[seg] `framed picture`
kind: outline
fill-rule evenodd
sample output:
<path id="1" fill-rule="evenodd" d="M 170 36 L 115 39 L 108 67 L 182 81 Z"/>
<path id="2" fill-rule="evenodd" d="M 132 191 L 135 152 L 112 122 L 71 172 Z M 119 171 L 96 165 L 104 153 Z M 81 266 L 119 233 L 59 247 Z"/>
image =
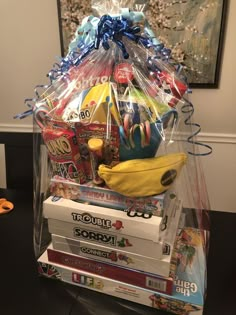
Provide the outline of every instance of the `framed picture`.
<path id="1" fill-rule="evenodd" d="M 184 66 L 186 75 L 191 88 L 218 88 L 219 84 L 225 30 L 228 0 L 200 0 L 196 1 L 190 0 L 173 1 L 169 0 L 157 1 L 150 1 L 147 16 L 149 22 L 159 40 L 172 50 L 172 56 Z"/>
<path id="2" fill-rule="evenodd" d="M 74 37 L 75 32 L 77 28 L 81 23 L 84 18 L 92 14 L 91 4 L 91 0 L 57 0 L 58 15 L 59 25 L 60 36 L 61 48 L 61 53 L 63 57 L 67 54 L 69 44 Z"/>
<path id="3" fill-rule="evenodd" d="M 147 1 L 149 4 L 146 13 L 148 21 L 160 42 L 164 43 L 166 47 L 171 49 L 173 58 L 183 65 L 187 79 L 191 88 L 218 88 L 219 86 L 225 30 L 228 4 L 228 0 L 200 0 L 196 1 L 190 0 L 159 0 L 157 1 Z M 92 13 L 91 4 L 91 0 L 57 0 L 58 8 L 60 32 L 62 56 L 66 55 L 69 44 L 73 37 L 77 27 L 82 21 L 82 19 Z"/>

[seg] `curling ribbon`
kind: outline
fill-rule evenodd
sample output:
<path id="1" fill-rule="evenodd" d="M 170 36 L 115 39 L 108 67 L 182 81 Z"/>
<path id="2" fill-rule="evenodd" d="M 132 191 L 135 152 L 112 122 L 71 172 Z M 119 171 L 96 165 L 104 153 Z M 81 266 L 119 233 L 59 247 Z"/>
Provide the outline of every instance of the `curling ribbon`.
<path id="1" fill-rule="evenodd" d="M 91 15 L 83 19 L 82 23 L 77 29 L 75 33 L 75 38 L 71 42 L 69 46 L 69 53 L 72 51 L 79 51 L 94 42 L 96 37 L 96 32 L 100 19 Z M 144 34 L 152 41 L 152 45 L 159 45 L 160 43 L 156 37 L 149 24 L 143 12 L 135 11 L 131 11 L 127 8 L 120 8 L 120 14 L 116 15 L 111 15 L 112 18 L 123 18 L 134 23 L 144 22 Z"/>
<path id="2" fill-rule="evenodd" d="M 34 90 L 35 94 L 36 97 L 32 98 L 27 98 L 24 100 L 24 104 L 28 107 L 30 108 L 30 109 L 22 113 L 18 114 L 13 117 L 15 119 L 22 119 L 29 116 L 33 114 L 35 110 L 35 103 L 39 100 L 40 96 L 39 89 L 45 90 L 51 85 L 37 85 Z"/>
<path id="3" fill-rule="evenodd" d="M 94 43 L 96 39 L 96 34 L 98 25 L 103 17 L 100 19 L 91 15 L 85 18 L 84 18 L 81 24 L 77 29 L 75 33 L 75 37 L 72 41 L 69 46 L 69 51 L 66 57 L 62 58 L 60 65 L 57 69 L 53 68 L 49 73 L 48 76 L 52 82 L 61 75 L 69 70 L 71 67 L 79 64 L 85 56 L 87 56 L 94 47 Z M 147 37 L 139 37 L 139 40 L 147 47 L 154 46 L 160 54 L 160 52 L 165 53 L 164 50 L 160 50 L 160 43 L 156 37 L 149 24 L 143 12 L 135 11 L 131 11 L 127 8 L 121 8 L 120 14 L 111 16 L 111 19 L 123 19 L 135 23 L 144 22 L 144 35 Z M 138 40 L 137 36 L 133 36 L 132 32 L 127 32 L 123 35 L 133 40 Z M 127 58 L 125 47 L 121 41 L 117 41 L 118 46 L 122 49 Z M 104 34 L 104 44 L 107 48 L 107 43 L 109 36 Z"/>
<path id="4" fill-rule="evenodd" d="M 55 63 L 47 75 L 50 81 L 50 85 L 46 85 L 36 86 L 35 93 L 37 97 L 25 100 L 25 103 L 30 101 L 35 103 L 39 98 L 39 94 L 36 89 L 39 87 L 46 89 L 59 77 L 67 73 L 72 66 L 76 66 L 95 48 L 99 48 L 100 41 L 102 40 L 104 49 L 109 49 L 108 39 L 112 39 L 121 49 L 125 58 L 129 57 L 124 45 L 122 41 L 115 38 L 119 35 L 123 35 L 136 42 L 140 42 L 148 48 L 155 44 L 158 48 L 159 43 L 149 25 L 143 12 L 139 12 L 131 11 L 127 8 L 122 8 L 119 17 L 104 16 L 100 19 L 93 16 L 89 16 L 83 19 L 81 26 L 78 27 L 76 31 L 76 38 L 70 43 L 68 54 L 60 60 L 60 63 Z M 136 35 L 141 29 L 137 26 L 131 27 L 132 23 L 137 23 L 143 21 L 145 22 L 144 33 L 148 37 L 143 37 Z M 15 116 L 14 118 L 22 119 L 32 114 L 35 106 L 27 104 L 27 106 L 31 109 Z"/>
<path id="5" fill-rule="evenodd" d="M 138 12 L 130 11 L 126 8 L 123 8 L 120 15 L 114 17 L 107 15 L 102 16 L 100 19 L 92 16 L 83 19 L 82 24 L 77 30 L 77 36 L 70 46 L 70 50 L 66 57 L 62 58 L 60 64 L 55 63 L 47 75 L 50 80 L 50 85 L 45 85 L 37 86 L 35 90 L 36 98 L 31 99 L 32 102 L 36 102 L 39 98 L 39 94 L 36 89 L 39 87 L 46 89 L 60 76 L 65 75 L 72 66 L 77 66 L 94 48 L 98 49 L 101 41 L 104 49 L 109 49 L 109 45 L 108 41 L 109 39 L 116 43 L 123 53 L 124 59 L 129 57 L 124 44 L 120 38 L 124 36 L 133 41 L 141 43 L 148 48 L 154 45 L 154 34 L 148 24 L 143 12 Z M 170 50 L 165 49 L 163 45 L 156 40 L 156 50 L 161 54 L 163 59 L 169 60 Z M 133 24 L 141 21 L 145 21 L 145 28 L 144 33 L 149 36 L 145 37 L 136 34 L 140 32 L 140 26 L 133 26 Z M 31 114 L 35 107 L 31 106 L 31 110 L 29 110 L 20 115 L 16 115 L 15 118 L 23 118 Z M 76 47 L 78 51 L 74 51 Z"/>
<path id="6" fill-rule="evenodd" d="M 196 156 L 206 156 L 211 154 L 212 152 L 212 147 L 208 145 L 198 141 L 195 141 L 194 138 L 196 136 L 200 133 L 201 129 L 201 126 L 197 123 L 195 123 L 191 122 L 191 117 L 193 116 L 194 112 L 194 107 L 192 103 L 185 99 L 184 99 L 186 103 L 187 104 L 183 105 L 181 109 L 182 113 L 186 114 L 190 114 L 189 115 L 185 120 L 184 123 L 188 126 L 196 127 L 197 129 L 194 133 L 187 138 L 187 142 L 196 146 L 200 146 L 204 147 L 208 149 L 209 150 L 203 153 L 197 153 L 188 151 L 188 154 Z"/>
<path id="7" fill-rule="evenodd" d="M 108 40 L 112 41 L 122 50 L 123 56 L 126 59 L 130 57 L 122 40 L 123 35 L 124 36 L 131 40 L 135 42 L 143 44 L 147 48 L 151 48 L 152 44 L 151 40 L 147 37 L 143 37 L 136 34 L 140 32 L 140 26 L 135 26 L 128 20 L 122 17 L 114 18 L 108 15 L 103 15 L 98 23 L 94 47 L 96 49 L 98 49 L 101 42 L 104 49 L 107 50 L 110 48 Z"/>

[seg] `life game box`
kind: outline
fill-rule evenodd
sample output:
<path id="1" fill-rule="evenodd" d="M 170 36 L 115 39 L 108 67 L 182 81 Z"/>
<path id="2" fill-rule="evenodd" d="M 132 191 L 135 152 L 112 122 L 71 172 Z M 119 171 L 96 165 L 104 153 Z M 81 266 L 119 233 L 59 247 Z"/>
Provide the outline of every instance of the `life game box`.
<path id="1" fill-rule="evenodd" d="M 158 309 L 181 315 L 202 315 L 205 295 L 206 265 L 203 236 L 201 232 L 197 229 L 191 228 L 187 228 L 180 231 L 177 236 L 175 250 L 173 254 L 173 263 L 177 265 L 175 279 L 174 277 L 173 286 L 171 294 L 158 293 L 156 289 L 165 289 L 165 283 L 154 281 L 151 277 L 147 279 L 145 290 L 143 287 L 131 285 L 126 282 L 116 281 L 98 274 L 89 273 L 84 271 L 54 262 L 49 262 L 46 250 L 38 260 L 39 270 L 41 274 L 50 278 L 59 279 L 65 282 L 78 286 L 83 287 L 106 294 Z"/>
<path id="2" fill-rule="evenodd" d="M 102 245 L 112 247 L 118 249 L 125 249 L 125 251 L 134 253 L 156 259 L 163 259 L 163 254 L 166 256 L 171 255 L 174 240 L 177 230 L 182 207 L 181 203 L 177 200 L 173 203 L 172 207 L 168 207 L 168 212 L 163 218 L 155 216 L 144 217 L 142 216 L 132 217 L 128 216 L 126 212 L 97 206 L 84 204 L 63 198 L 49 197 L 44 203 L 44 215 L 48 220 L 48 227 L 50 233 L 74 239 L 99 243 Z"/>
<path id="3" fill-rule="evenodd" d="M 105 246 L 101 246 L 101 245 L 83 241 L 79 241 L 52 234 L 52 248 L 58 251 L 62 251 L 90 259 L 93 259 L 122 267 L 130 268 L 163 276 L 168 277 L 170 273 L 170 268 L 171 258 L 172 257 L 168 256 L 160 260 L 155 259 L 145 256 L 135 254 L 127 252 L 121 249 L 119 250 L 115 250 Z"/>
<path id="4" fill-rule="evenodd" d="M 96 276 L 101 276 L 113 280 L 123 282 L 143 288 L 148 289 L 152 286 L 153 291 L 160 292 L 168 294 L 172 293 L 173 282 L 173 278 L 169 277 L 163 277 L 159 275 L 140 271 L 133 269 L 129 268 L 125 268 L 111 264 L 105 263 L 92 259 L 85 258 L 77 255 L 73 255 L 65 252 L 59 251 L 54 250 L 50 245 L 47 249 L 48 261 L 51 263 L 55 263 L 81 271 L 91 273 Z"/>
<path id="5" fill-rule="evenodd" d="M 51 195 L 56 196 L 62 197 L 66 199 L 77 200 L 100 206 L 111 208 L 119 210 L 126 210 L 130 212 L 130 216 L 135 215 L 133 209 L 139 210 L 141 212 L 151 213 L 155 216 L 161 216 L 164 208 L 164 201 L 165 193 L 149 197 L 145 197 L 133 198 L 122 195 L 106 187 L 96 186 L 94 183 L 90 182 L 83 185 L 70 181 L 66 181 L 65 179 L 53 178 L 50 183 L 50 189 Z"/>

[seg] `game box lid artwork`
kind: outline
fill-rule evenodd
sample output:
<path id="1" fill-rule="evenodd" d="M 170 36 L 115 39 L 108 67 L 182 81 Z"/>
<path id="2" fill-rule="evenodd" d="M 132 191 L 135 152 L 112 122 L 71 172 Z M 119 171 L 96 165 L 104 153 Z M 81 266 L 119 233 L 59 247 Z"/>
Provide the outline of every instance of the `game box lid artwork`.
<path id="1" fill-rule="evenodd" d="M 71 290 L 79 290 L 79 285 L 130 301 L 177 314 L 202 314 L 206 289 L 206 264 L 209 232 L 206 227 L 206 214 L 202 212 L 210 207 L 200 158 L 211 153 L 210 146 L 195 140 L 201 126 L 194 122 L 194 106 L 191 102 L 191 92 L 186 78 L 184 66 L 173 59 L 171 47 L 165 46 L 152 30 L 145 15 L 147 2 L 142 0 L 123 1 L 109 0 L 91 0 L 91 14 L 80 21 L 66 54 L 47 71 L 48 82 L 35 88 L 35 96 L 25 101 L 30 110 L 16 116 L 20 119 L 32 114 L 34 123 L 34 242 L 35 256 L 39 263 L 40 274 L 60 279 L 71 284 Z M 97 315 L 101 314 L 105 305 L 101 306 L 98 299 Z"/>

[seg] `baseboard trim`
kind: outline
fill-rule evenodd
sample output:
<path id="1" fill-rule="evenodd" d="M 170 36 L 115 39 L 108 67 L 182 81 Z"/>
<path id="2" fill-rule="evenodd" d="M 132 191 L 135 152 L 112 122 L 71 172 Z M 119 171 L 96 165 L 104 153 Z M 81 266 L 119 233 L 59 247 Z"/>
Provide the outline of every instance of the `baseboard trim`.
<path id="1" fill-rule="evenodd" d="M 33 131 L 33 125 L 27 124 L 0 124 L 0 132 L 19 133 L 32 133 Z"/>
<path id="2" fill-rule="evenodd" d="M 236 134 L 217 133 L 216 133 L 200 133 L 197 138 L 199 141 L 207 143 L 215 143 L 232 144 L 236 144 Z"/>

